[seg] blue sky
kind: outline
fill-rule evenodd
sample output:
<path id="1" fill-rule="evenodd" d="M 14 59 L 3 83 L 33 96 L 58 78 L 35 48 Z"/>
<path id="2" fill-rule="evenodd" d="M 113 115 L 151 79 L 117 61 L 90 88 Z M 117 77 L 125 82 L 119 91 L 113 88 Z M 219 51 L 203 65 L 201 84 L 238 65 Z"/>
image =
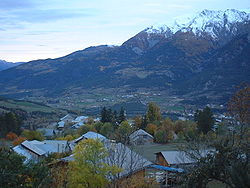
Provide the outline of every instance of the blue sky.
<path id="1" fill-rule="evenodd" d="M 13 62 L 28 61 L 37 59 L 54 58 L 68 54 L 74 51 L 83 49 L 90 46 L 104 44 L 119 45 L 142 30 L 154 24 L 168 22 L 166 21 L 178 16 L 195 13 L 204 9 L 220 10 L 224 10 L 228 8 L 241 9 L 250 9 L 250 5 L 249 0 L 154 0 L 0 0 L 0 59 Z"/>

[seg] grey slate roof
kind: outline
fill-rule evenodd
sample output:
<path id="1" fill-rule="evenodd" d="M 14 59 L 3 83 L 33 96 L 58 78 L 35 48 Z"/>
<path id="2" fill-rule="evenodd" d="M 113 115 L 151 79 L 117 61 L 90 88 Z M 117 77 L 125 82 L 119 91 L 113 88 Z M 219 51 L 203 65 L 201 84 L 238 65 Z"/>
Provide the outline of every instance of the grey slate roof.
<path id="1" fill-rule="evenodd" d="M 88 118 L 88 116 L 77 116 L 79 117 L 75 117 L 77 118 L 71 122 L 76 122 L 77 123 L 82 121 L 86 121 Z"/>
<path id="2" fill-rule="evenodd" d="M 25 161 L 23 162 L 27 163 L 31 158 L 32 160 L 32 156 L 25 148 L 20 145 L 17 146 L 13 147 L 15 148 L 12 148 L 15 153 L 16 151 L 16 153 L 25 157 Z"/>
<path id="3" fill-rule="evenodd" d="M 85 124 L 83 123 L 85 122 L 78 122 L 80 123 L 76 123 L 70 127 L 77 129 Z"/>
<path id="4" fill-rule="evenodd" d="M 60 118 L 61 121 L 68 120 L 73 120 L 73 117 L 69 114 L 65 115 L 64 117 Z"/>
<path id="5" fill-rule="evenodd" d="M 58 130 L 51 129 L 47 128 L 40 128 L 36 130 L 40 132 L 46 137 L 51 137 L 55 135 L 58 131 Z"/>
<path id="6" fill-rule="evenodd" d="M 138 130 L 133 132 L 129 137 L 132 141 L 133 140 L 137 137 L 146 135 L 147 136 L 153 139 L 154 137 L 152 135 L 141 129 Z"/>
<path id="7" fill-rule="evenodd" d="M 64 121 L 60 121 L 59 123 L 58 121 L 58 128 L 64 128 L 65 124 L 65 122 Z"/>
<path id="8" fill-rule="evenodd" d="M 192 157 L 183 151 L 166 151 L 158 152 L 159 154 L 160 152 L 168 163 L 169 165 L 180 164 L 188 164 L 197 162 L 197 159 L 205 156 L 210 152 L 214 150 L 203 150 L 198 153 L 200 154 L 190 151 L 189 153 L 193 152 L 192 153 L 192 155 L 196 157 Z"/>
<path id="9" fill-rule="evenodd" d="M 108 150 L 109 155 L 105 160 L 106 163 L 110 165 L 115 165 L 123 169 L 123 171 L 115 175 L 116 176 L 111 179 L 116 178 L 120 178 L 128 175 L 134 172 L 141 170 L 146 167 L 153 164 L 152 162 L 146 159 L 142 156 L 136 152 L 132 150 L 128 147 L 121 143 L 117 143 L 105 142 L 105 146 Z"/>
<path id="10" fill-rule="evenodd" d="M 42 148 L 36 147 L 41 144 L 42 144 L 41 142 L 37 141 L 27 141 L 27 140 L 23 142 L 22 141 L 21 146 L 22 146 L 27 149 L 35 153 L 40 156 L 45 154 L 47 152 L 41 149 Z"/>
<path id="11" fill-rule="evenodd" d="M 26 157 L 28 161 L 29 160 L 32 160 L 33 157 L 32 154 L 34 155 L 34 154 L 38 156 L 45 156 L 49 154 L 50 153 L 54 153 L 59 152 L 59 153 L 67 151 L 69 148 L 67 150 L 68 144 L 68 142 L 63 140 L 45 140 L 41 142 L 36 140 L 30 141 L 28 141 L 26 140 L 19 145 L 13 148 L 13 150 L 17 153 Z"/>
<path id="12" fill-rule="evenodd" d="M 95 139 L 106 140 L 108 139 L 104 136 L 100 134 L 95 132 L 90 131 L 84 134 L 80 137 L 74 140 L 75 144 L 76 143 L 83 139 Z"/>

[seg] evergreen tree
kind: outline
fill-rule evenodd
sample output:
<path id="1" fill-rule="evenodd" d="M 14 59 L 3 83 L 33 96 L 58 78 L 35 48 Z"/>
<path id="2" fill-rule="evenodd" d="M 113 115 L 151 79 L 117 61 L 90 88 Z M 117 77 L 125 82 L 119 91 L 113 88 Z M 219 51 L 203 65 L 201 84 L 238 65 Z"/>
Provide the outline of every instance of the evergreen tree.
<path id="1" fill-rule="evenodd" d="M 1 116 L 0 117 L 0 135 L 1 137 L 5 137 L 5 135 L 9 132 L 13 132 L 17 134 L 20 134 L 20 127 L 22 122 L 20 118 L 15 114 L 11 112 L 7 113 L 6 113 Z"/>
<path id="2" fill-rule="evenodd" d="M 126 118 L 125 111 L 123 107 L 121 107 L 119 115 L 119 123 L 120 123 L 126 120 Z"/>
<path id="3" fill-rule="evenodd" d="M 145 129 L 147 127 L 148 121 L 147 115 L 144 115 L 143 117 L 142 115 L 141 124 L 140 128 Z"/>
<path id="4" fill-rule="evenodd" d="M 209 107 L 205 107 L 202 111 L 197 111 L 196 115 L 195 113 L 195 118 L 198 126 L 198 130 L 203 133 L 206 134 L 211 130 L 214 124 L 214 121 L 213 114 L 210 108 Z"/>
<path id="5" fill-rule="evenodd" d="M 110 109 L 108 109 L 107 112 L 107 121 L 105 122 L 112 122 L 113 120 L 113 111 Z"/>
<path id="6" fill-rule="evenodd" d="M 107 112 L 106 107 L 103 107 L 101 113 L 101 122 L 103 123 L 107 122 Z"/>

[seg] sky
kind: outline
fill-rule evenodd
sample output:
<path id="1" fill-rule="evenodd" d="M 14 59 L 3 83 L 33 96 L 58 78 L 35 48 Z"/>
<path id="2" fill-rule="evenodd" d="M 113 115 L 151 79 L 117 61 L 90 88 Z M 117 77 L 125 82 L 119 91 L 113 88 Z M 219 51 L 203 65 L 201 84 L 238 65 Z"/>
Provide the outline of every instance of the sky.
<path id="1" fill-rule="evenodd" d="M 242 10 L 250 10 L 250 5 L 249 0 L 154 0 L 0 0 L 0 59 L 12 62 L 24 62 L 38 59 L 55 58 L 63 56 L 78 50 L 81 50 L 87 47 L 105 44 L 112 45 L 120 45 L 127 40 L 139 32 L 148 27 L 158 23 L 162 23 L 179 16 L 196 13 L 204 9 L 217 10 L 224 10 L 232 8 Z"/>

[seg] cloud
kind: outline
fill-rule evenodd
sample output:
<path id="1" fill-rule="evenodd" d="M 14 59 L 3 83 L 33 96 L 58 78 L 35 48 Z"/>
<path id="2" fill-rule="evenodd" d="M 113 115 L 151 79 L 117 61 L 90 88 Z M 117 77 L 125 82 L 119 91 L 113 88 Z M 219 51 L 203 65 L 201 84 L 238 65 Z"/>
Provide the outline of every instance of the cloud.
<path id="1" fill-rule="evenodd" d="M 18 10 L 1 13 L 0 14 L 0 22 L 2 29 L 6 29 L 11 28 L 11 29 L 16 28 L 23 28 L 25 24 L 30 23 L 39 23 L 37 24 L 52 22 L 59 20 L 87 17 L 93 15 L 89 9 L 33 9 L 29 11 L 25 10 Z"/>
<path id="2" fill-rule="evenodd" d="M 21 9 L 26 8 L 24 9 L 35 7 L 36 3 L 35 5 L 34 1 L 28 0 L 1 0 L 0 3 L 0 10 L 4 11 L 9 10 Z"/>
<path id="3" fill-rule="evenodd" d="M 90 16 L 88 9 L 80 9 L 78 10 L 74 9 L 70 10 L 66 9 L 49 9 L 45 10 L 38 10 L 27 12 L 25 11 L 15 12 L 16 19 L 22 21 L 28 22 L 30 23 L 34 23 L 38 22 L 39 23 L 43 22 L 47 22 L 65 19 L 80 17 L 83 17 Z"/>

